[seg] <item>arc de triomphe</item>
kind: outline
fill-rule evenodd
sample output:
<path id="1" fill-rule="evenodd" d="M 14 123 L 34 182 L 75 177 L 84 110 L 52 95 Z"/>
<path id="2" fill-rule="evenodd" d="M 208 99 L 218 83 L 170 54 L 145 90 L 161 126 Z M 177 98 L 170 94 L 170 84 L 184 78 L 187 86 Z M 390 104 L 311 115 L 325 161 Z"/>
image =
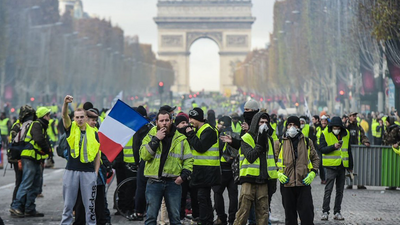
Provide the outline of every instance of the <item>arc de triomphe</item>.
<path id="1" fill-rule="evenodd" d="M 175 73 L 175 83 L 171 90 L 177 92 L 189 92 L 189 65 L 190 47 L 197 39 L 204 38 L 208 38 L 214 41 L 219 47 L 220 63 L 220 91 L 224 93 L 233 93 L 237 90 L 233 83 L 233 73 L 231 63 L 244 60 L 247 54 L 251 49 L 251 27 L 255 19 L 251 13 L 252 4 L 251 0 L 158 0 L 158 12 L 157 16 L 154 20 L 158 27 L 158 54 L 160 59 L 170 61 L 174 67 Z"/>

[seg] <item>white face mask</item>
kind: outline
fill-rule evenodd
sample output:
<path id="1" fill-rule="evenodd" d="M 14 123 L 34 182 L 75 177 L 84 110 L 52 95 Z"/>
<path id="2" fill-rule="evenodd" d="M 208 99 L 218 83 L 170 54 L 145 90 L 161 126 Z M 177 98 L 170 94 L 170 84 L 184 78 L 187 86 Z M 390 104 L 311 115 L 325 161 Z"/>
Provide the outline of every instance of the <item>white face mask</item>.
<path id="1" fill-rule="evenodd" d="M 336 135 L 338 135 L 340 132 L 340 128 L 339 130 L 335 129 L 333 129 L 332 132 Z"/>
<path id="2" fill-rule="evenodd" d="M 268 131 L 269 128 L 266 123 L 264 123 L 260 126 L 259 127 L 259 132 L 260 134 L 264 132 L 262 131 Z"/>
<path id="3" fill-rule="evenodd" d="M 296 127 L 293 126 L 291 127 L 287 130 L 287 135 L 291 137 L 292 138 L 296 136 L 298 133 L 298 129 L 297 131 Z"/>
<path id="4" fill-rule="evenodd" d="M 305 126 L 305 124 L 301 124 L 300 127 L 302 130 Z"/>

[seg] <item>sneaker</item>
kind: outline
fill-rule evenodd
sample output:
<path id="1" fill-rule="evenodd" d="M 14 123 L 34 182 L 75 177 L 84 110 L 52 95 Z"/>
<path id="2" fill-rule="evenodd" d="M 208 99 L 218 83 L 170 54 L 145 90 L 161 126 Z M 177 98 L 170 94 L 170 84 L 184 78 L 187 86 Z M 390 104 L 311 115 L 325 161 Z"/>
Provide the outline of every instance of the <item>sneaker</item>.
<path id="1" fill-rule="evenodd" d="M 344 220 L 343 216 L 338 212 L 338 214 L 337 212 L 334 216 L 334 220 Z"/>
<path id="2" fill-rule="evenodd" d="M 322 186 L 323 185 L 326 185 L 327 181 L 325 180 L 321 181 Z"/>
<path id="3" fill-rule="evenodd" d="M 10 212 L 12 217 L 24 218 L 22 217 L 24 217 L 24 213 L 18 209 L 16 209 L 10 208 L 9 212 Z"/>
<path id="4" fill-rule="evenodd" d="M 323 220 L 327 221 L 329 216 L 328 212 L 324 212 L 321 217 L 321 220 Z"/>
<path id="5" fill-rule="evenodd" d="M 31 212 L 25 212 L 25 217 L 44 217 L 44 214 L 42 213 L 36 212 L 38 211 L 35 211 Z"/>
<path id="6" fill-rule="evenodd" d="M 396 190 L 398 188 L 394 187 L 389 187 L 384 190 Z"/>
<path id="7" fill-rule="evenodd" d="M 214 225 L 226 225 L 227 224 L 226 220 L 225 222 L 223 221 L 218 217 L 214 222 Z"/>
<path id="8" fill-rule="evenodd" d="M 41 193 L 37 195 L 37 198 L 43 198 L 45 196 Z"/>
<path id="9" fill-rule="evenodd" d="M 279 222 L 279 219 L 272 216 L 270 212 L 269 215 L 269 220 L 272 222 Z"/>
<path id="10" fill-rule="evenodd" d="M 353 186 L 351 185 L 349 185 L 345 188 L 348 189 L 353 189 Z"/>
<path id="11" fill-rule="evenodd" d="M 363 185 L 359 185 L 358 184 L 357 189 L 368 189 Z"/>

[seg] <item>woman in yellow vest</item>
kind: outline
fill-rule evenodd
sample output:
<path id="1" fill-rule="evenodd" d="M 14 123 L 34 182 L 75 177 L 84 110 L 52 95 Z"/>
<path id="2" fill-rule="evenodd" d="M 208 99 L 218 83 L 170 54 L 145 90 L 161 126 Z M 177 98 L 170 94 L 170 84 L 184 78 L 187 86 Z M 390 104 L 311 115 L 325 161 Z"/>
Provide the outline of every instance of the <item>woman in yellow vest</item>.
<path id="1" fill-rule="evenodd" d="M 276 142 L 275 145 L 275 149 L 278 156 L 277 167 L 278 165 L 278 178 L 281 183 L 281 189 L 282 201 L 285 211 L 285 224 L 290 225 L 294 225 L 298 224 L 298 219 L 297 215 L 299 215 L 302 225 L 312 225 L 314 218 L 314 209 L 310 185 L 315 177 L 319 166 L 319 158 L 312 141 L 304 136 L 299 128 L 300 126 L 300 122 L 299 118 L 295 116 L 290 116 L 287 121 L 287 129 L 286 133 L 282 138 L 282 143 Z"/>
<path id="2" fill-rule="evenodd" d="M 343 193 L 345 182 L 345 169 L 352 173 L 353 164 L 350 141 L 350 134 L 344 127 L 340 117 L 333 117 L 330 124 L 328 125 L 328 129 L 325 129 L 320 139 L 320 149 L 323 154 L 322 157 L 323 166 L 326 168 L 327 174 L 326 173 L 327 180 L 323 202 L 323 212 L 321 220 L 328 220 L 330 208 L 330 199 L 334 184 L 336 181 L 336 194 L 334 210 L 334 220 L 345 220 L 341 214 L 341 205 L 343 197 Z"/>

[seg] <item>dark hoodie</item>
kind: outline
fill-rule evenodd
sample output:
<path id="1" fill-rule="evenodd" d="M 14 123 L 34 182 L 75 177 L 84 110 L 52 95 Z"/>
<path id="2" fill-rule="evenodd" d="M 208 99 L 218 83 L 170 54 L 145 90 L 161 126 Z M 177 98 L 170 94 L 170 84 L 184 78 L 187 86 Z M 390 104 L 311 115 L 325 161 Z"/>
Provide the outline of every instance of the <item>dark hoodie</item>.
<path id="1" fill-rule="evenodd" d="M 260 125 L 258 125 L 262 115 L 266 115 L 268 117 L 268 121 L 270 121 L 268 114 L 263 112 L 258 112 L 253 118 L 248 132 L 254 140 L 256 144 L 254 148 L 242 140 L 241 143 L 241 151 L 244 156 L 250 163 L 254 163 L 258 157 L 260 160 L 260 175 L 256 177 L 252 176 L 240 177 L 240 184 L 247 183 L 252 183 L 263 184 L 268 182 L 268 177 L 267 160 L 266 162 L 268 152 L 269 144 L 268 140 L 271 137 L 267 133 L 259 134 L 258 130 Z"/>
<path id="2" fill-rule="evenodd" d="M 338 135 L 335 135 L 338 140 L 340 141 L 344 136 L 349 135 L 340 118 L 341 117 L 333 117 L 330 122 L 328 126 L 328 132 L 332 132 L 332 130 L 333 126 L 340 127 L 341 131 Z M 325 139 L 324 135 L 322 132 L 320 139 L 320 145 L 319 145 L 321 153 L 326 154 L 328 154 L 336 150 L 335 146 L 333 145 L 328 146 Z M 351 145 L 350 142 L 348 147 L 349 161 L 349 165 L 348 169 L 352 170 L 353 168 L 353 158 L 351 149 Z"/>

